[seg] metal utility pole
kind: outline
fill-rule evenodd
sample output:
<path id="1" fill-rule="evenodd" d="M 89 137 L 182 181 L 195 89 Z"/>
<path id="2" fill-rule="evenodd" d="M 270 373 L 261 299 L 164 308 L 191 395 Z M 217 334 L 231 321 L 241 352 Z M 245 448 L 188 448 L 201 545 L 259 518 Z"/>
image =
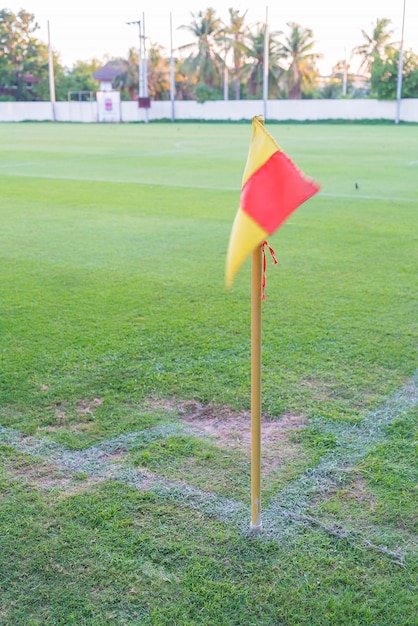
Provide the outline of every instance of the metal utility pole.
<path id="1" fill-rule="evenodd" d="M 266 15 L 265 28 L 264 43 L 264 47 L 263 88 L 263 110 L 264 120 L 268 119 L 267 118 L 267 111 L 268 89 L 269 61 L 269 43 L 268 20 L 268 6 L 266 6 Z"/>
<path id="2" fill-rule="evenodd" d="M 143 95 L 146 99 L 148 96 L 148 69 L 147 62 L 146 47 L 145 43 L 146 39 L 145 34 L 145 16 L 143 12 L 142 17 L 142 33 L 143 53 L 142 57 L 143 67 Z"/>
<path id="3" fill-rule="evenodd" d="M 138 70 L 138 99 L 148 98 L 148 90 L 147 63 L 145 47 L 145 37 L 144 14 L 142 21 L 140 20 L 127 22 L 128 25 L 138 24 L 139 34 L 139 47 Z M 145 122 L 148 123 L 148 108 L 145 106 Z"/>
<path id="4" fill-rule="evenodd" d="M 172 14 L 170 11 L 170 90 L 171 112 L 171 121 L 174 122 L 175 120 L 175 87 L 174 64 L 173 47 L 172 24 Z"/>
<path id="5" fill-rule="evenodd" d="M 48 37 L 48 57 L 49 79 L 50 99 L 51 105 L 52 115 L 52 119 L 55 123 L 56 119 L 55 102 L 56 102 L 54 74 L 53 58 L 50 35 L 50 30 L 49 19 L 47 23 Z"/>
<path id="6" fill-rule="evenodd" d="M 129 25 L 137 25 L 139 29 L 139 47 L 138 68 L 138 97 L 142 97 L 142 92 L 141 88 L 142 80 L 142 42 L 141 21 L 139 20 L 137 21 L 131 21 L 126 23 Z"/>
<path id="7" fill-rule="evenodd" d="M 224 96 L 224 101 L 227 101 L 229 98 L 229 75 L 227 62 L 228 52 L 228 50 L 227 39 L 225 35 L 224 42 L 224 70 L 223 74 L 224 82 L 223 90 Z"/>
<path id="8" fill-rule="evenodd" d="M 227 101 L 229 98 L 229 76 L 227 62 L 226 58 L 226 54 L 225 53 L 224 78 L 224 101 Z"/>
<path id="9" fill-rule="evenodd" d="M 403 4 L 403 8 L 402 29 L 401 40 L 399 54 L 398 74 L 397 81 L 397 93 L 396 97 L 397 101 L 396 106 L 396 114 L 395 123 L 398 124 L 400 120 L 400 114 L 402 91 L 402 83 L 403 61 L 403 48 L 404 32 L 405 16 L 406 4 L 406 0 L 404 0 Z"/>

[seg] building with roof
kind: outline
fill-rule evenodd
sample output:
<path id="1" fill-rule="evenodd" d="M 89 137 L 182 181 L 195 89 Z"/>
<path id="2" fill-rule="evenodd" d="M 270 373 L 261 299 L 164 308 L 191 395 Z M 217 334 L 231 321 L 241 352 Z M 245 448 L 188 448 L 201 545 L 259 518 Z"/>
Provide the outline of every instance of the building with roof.
<path id="1" fill-rule="evenodd" d="M 114 82 L 116 78 L 127 71 L 128 67 L 128 62 L 121 59 L 117 60 L 113 60 L 109 61 L 101 68 L 94 73 L 93 76 L 94 79 L 100 81 L 99 91 L 112 91 L 114 88 Z"/>

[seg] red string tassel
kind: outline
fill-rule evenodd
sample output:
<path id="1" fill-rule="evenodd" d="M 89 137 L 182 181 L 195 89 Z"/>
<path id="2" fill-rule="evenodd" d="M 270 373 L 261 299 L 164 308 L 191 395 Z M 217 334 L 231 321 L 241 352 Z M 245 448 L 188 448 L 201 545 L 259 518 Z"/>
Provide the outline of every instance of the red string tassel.
<path id="1" fill-rule="evenodd" d="M 261 243 L 262 255 L 262 268 L 263 266 L 262 280 L 261 297 L 262 301 L 266 301 L 265 292 L 266 285 L 267 279 L 267 264 L 266 253 L 265 248 L 268 248 L 274 263 L 275 264 L 279 263 L 278 262 L 276 257 L 274 251 L 268 243 L 269 242 L 265 241 Z"/>

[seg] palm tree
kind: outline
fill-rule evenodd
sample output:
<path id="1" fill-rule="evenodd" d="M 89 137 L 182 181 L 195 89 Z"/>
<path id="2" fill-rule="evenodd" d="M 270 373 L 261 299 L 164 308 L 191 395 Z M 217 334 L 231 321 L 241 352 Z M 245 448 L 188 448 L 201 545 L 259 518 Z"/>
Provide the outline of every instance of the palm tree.
<path id="1" fill-rule="evenodd" d="M 206 84 L 211 88 L 220 86 L 221 69 L 223 62 L 217 51 L 217 39 L 221 32 L 222 26 L 221 20 L 215 16 L 215 9 L 209 8 L 204 11 L 200 11 L 196 14 L 191 13 L 193 19 L 192 24 L 180 27 L 192 33 L 197 40 L 197 52 L 195 52 L 196 44 L 190 44 L 181 47 L 183 50 L 192 48 L 194 49 L 190 55 L 185 61 L 185 68 L 189 71 L 196 74 L 197 82 Z"/>
<path id="2" fill-rule="evenodd" d="M 169 59 L 163 55 L 163 49 L 160 45 L 156 44 L 151 44 L 148 54 L 148 82 L 149 94 L 152 100 L 163 100 L 169 98 L 170 88 L 169 71 L 170 73 Z"/>
<path id="3" fill-rule="evenodd" d="M 388 29 L 392 21 L 386 18 L 377 18 L 373 28 L 372 34 L 368 35 L 364 30 L 361 31 L 365 41 L 363 44 L 353 49 L 352 54 L 355 55 L 359 55 L 362 59 L 359 67 L 359 71 L 364 71 L 370 73 L 373 62 L 378 58 L 383 58 L 386 49 L 389 45 L 390 40 L 393 34 L 393 29 Z"/>
<path id="4" fill-rule="evenodd" d="M 191 76 L 188 71 L 185 67 L 184 60 L 180 58 L 175 58 L 175 95 L 177 100 L 191 100 L 194 98 L 194 94 L 196 85 L 195 77 Z"/>
<path id="5" fill-rule="evenodd" d="M 300 99 L 302 96 L 302 85 L 311 86 L 317 77 L 318 71 L 316 67 L 316 61 L 321 55 L 311 52 L 315 45 L 313 38 L 313 33 L 311 29 L 302 27 L 293 21 L 286 24 L 290 29 L 290 35 L 281 43 L 281 53 L 286 58 L 289 65 L 287 73 L 288 89 L 288 97 L 294 99 Z"/>
<path id="6" fill-rule="evenodd" d="M 227 51 L 231 51 L 233 66 L 233 78 L 235 86 L 235 99 L 240 100 L 240 89 L 241 77 L 244 64 L 244 60 L 248 50 L 246 43 L 249 33 L 249 28 L 245 25 L 246 11 L 242 14 L 237 10 L 229 7 L 229 24 L 225 26 L 224 32 Z"/>
<path id="7" fill-rule="evenodd" d="M 255 32 L 251 32 L 248 38 L 247 57 L 247 62 L 243 69 L 243 73 L 247 78 L 247 93 L 249 97 L 261 97 L 263 89 L 264 57 L 265 24 L 257 23 Z M 268 59 L 269 65 L 268 82 L 269 94 L 274 97 L 281 95 L 283 69 L 279 64 L 281 56 L 280 45 L 277 40 L 278 32 L 270 33 L 269 40 Z"/>
<path id="8" fill-rule="evenodd" d="M 135 100 L 138 87 L 138 51 L 133 47 L 128 50 L 128 60 L 120 59 L 115 59 L 109 62 L 110 63 L 120 70 L 114 81 L 115 85 L 120 88 L 122 94 L 127 94 L 130 100 Z"/>

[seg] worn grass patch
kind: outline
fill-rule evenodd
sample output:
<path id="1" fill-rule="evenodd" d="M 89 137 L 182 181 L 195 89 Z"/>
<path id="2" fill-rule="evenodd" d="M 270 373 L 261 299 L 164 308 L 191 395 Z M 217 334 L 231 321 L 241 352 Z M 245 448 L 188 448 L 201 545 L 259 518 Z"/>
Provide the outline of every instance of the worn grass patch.
<path id="1" fill-rule="evenodd" d="M 339 519 L 349 519 L 352 524 L 371 523 L 377 526 L 382 536 L 393 531 L 405 534 L 413 544 L 417 545 L 417 530 L 416 500 L 418 483 L 417 454 L 416 446 L 418 430 L 417 410 L 413 409 L 403 417 L 396 420 L 386 428 L 386 437 L 368 453 L 356 469 L 353 481 L 339 490 L 321 504 L 321 511 Z"/>
<path id="2" fill-rule="evenodd" d="M 65 467 L 59 466 L 53 463 L 46 462 L 39 458 L 13 451 L 8 446 L 1 446 L 2 466 L 4 470 L 4 477 L 16 482 L 24 487 L 58 496 L 70 496 L 90 489 L 95 485 L 103 480 L 100 476 L 90 476 L 83 472 L 69 472 Z"/>
<path id="3" fill-rule="evenodd" d="M 235 498 L 248 500 L 249 468 L 248 458 L 244 455 L 232 450 L 227 451 L 207 442 L 185 435 L 178 435 L 154 442 L 139 452 L 132 455 L 133 463 L 171 479 L 184 481 L 191 485 L 226 496 L 234 493 Z"/>

